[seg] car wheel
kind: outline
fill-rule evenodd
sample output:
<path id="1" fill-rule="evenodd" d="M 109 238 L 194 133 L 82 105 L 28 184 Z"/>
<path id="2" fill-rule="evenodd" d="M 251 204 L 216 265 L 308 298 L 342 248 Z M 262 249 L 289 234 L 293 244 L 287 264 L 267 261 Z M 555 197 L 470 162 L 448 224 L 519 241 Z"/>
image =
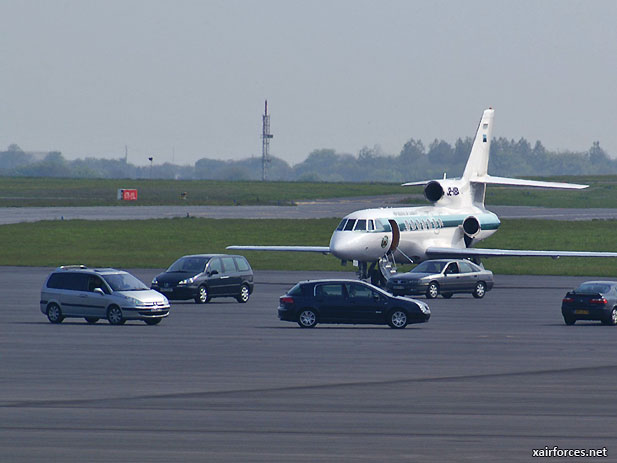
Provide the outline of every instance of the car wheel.
<path id="1" fill-rule="evenodd" d="M 54 324 L 60 323 L 63 321 L 64 317 L 62 313 L 61 309 L 57 304 L 53 303 L 48 306 L 47 310 L 47 314 L 48 320 L 52 323 L 56 323 Z"/>
<path id="2" fill-rule="evenodd" d="M 426 293 L 426 298 L 429 299 L 434 299 L 438 297 L 439 293 L 439 286 L 437 282 L 431 282 L 428 287 Z"/>
<path id="3" fill-rule="evenodd" d="M 485 283 L 481 281 L 477 283 L 473 292 L 473 297 L 478 299 L 483 298 L 486 292 L 486 287 Z"/>
<path id="4" fill-rule="evenodd" d="M 119 325 L 124 324 L 126 320 L 124 319 L 122 311 L 118 306 L 112 306 L 108 309 L 107 314 L 107 319 L 110 324 L 115 325 Z"/>
<path id="5" fill-rule="evenodd" d="M 211 298 L 208 291 L 207 287 L 202 285 L 203 286 L 199 286 L 198 290 L 198 294 L 195 298 L 195 302 L 201 304 L 207 303 L 210 302 Z"/>
<path id="6" fill-rule="evenodd" d="M 441 294 L 443 298 L 450 299 L 453 295 L 453 293 L 443 293 Z"/>
<path id="7" fill-rule="evenodd" d="M 564 316 L 564 321 L 566 325 L 570 326 L 575 324 L 576 323 L 576 319 L 572 317 L 568 316 Z"/>
<path id="8" fill-rule="evenodd" d="M 90 324 L 94 324 L 98 322 L 99 318 L 95 317 L 85 317 L 85 320 Z"/>
<path id="9" fill-rule="evenodd" d="M 388 320 L 388 324 L 391 328 L 396 329 L 401 329 L 406 327 L 408 320 L 406 312 L 400 309 L 396 309 L 389 313 Z"/>
<path id="10" fill-rule="evenodd" d="M 317 315 L 313 309 L 305 309 L 300 312 L 298 319 L 298 323 L 300 327 L 305 328 L 313 328 L 317 323 Z"/>
<path id="11" fill-rule="evenodd" d="M 160 323 L 162 319 L 163 318 L 151 318 L 147 319 L 144 319 L 144 322 L 148 325 L 156 325 Z"/>
<path id="12" fill-rule="evenodd" d="M 250 295 L 250 291 L 248 285 L 244 284 L 243 284 L 240 289 L 240 295 L 236 297 L 237 301 L 241 303 L 245 303 L 248 302 Z"/>
<path id="13" fill-rule="evenodd" d="M 613 308 L 613 309 L 607 318 L 604 324 L 610 325 L 614 326 L 617 325 L 617 308 Z"/>

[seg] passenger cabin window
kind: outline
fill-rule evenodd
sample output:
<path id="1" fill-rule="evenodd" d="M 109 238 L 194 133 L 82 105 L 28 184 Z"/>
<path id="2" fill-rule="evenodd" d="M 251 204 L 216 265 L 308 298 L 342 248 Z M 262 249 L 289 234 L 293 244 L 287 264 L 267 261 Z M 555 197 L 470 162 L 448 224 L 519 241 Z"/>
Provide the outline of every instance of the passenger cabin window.
<path id="1" fill-rule="evenodd" d="M 88 275 L 79 273 L 56 273 L 51 276 L 47 284 L 48 287 L 58 289 L 82 291 L 86 291 L 88 284 Z"/>
<path id="2" fill-rule="evenodd" d="M 374 226 L 374 222 L 373 220 L 369 220 L 368 223 L 368 231 L 372 231 L 376 228 Z"/>
<path id="3" fill-rule="evenodd" d="M 353 230 L 356 220 L 354 219 L 348 219 L 347 223 L 344 228 L 345 231 L 349 231 Z"/>
<path id="4" fill-rule="evenodd" d="M 225 273 L 233 273 L 237 271 L 235 266 L 234 259 L 231 257 L 224 257 L 220 260 L 222 260 L 222 262 Z"/>
<path id="5" fill-rule="evenodd" d="M 459 266 L 461 273 L 472 273 L 477 271 L 469 263 L 465 262 L 459 262 Z"/>
<path id="6" fill-rule="evenodd" d="M 219 258 L 215 258 L 210 260 L 208 267 L 208 270 L 211 274 L 213 271 L 217 271 L 220 274 L 224 273 L 223 272 L 221 263 Z"/>
<path id="7" fill-rule="evenodd" d="M 351 299 L 368 299 L 373 297 L 374 292 L 369 288 L 363 285 L 355 283 L 349 283 L 345 285 L 347 290 L 348 296 Z"/>
<path id="8" fill-rule="evenodd" d="M 447 267 L 445 271 L 445 274 L 458 274 L 459 272 L 458 267 L 456 263 L 450 263 Z"/>
<path id="9" fill-rule="evenodd" d="M 358 220 L 357 221 L 354 230 L 359 231 L 366 231 L 366 220 L 364 219 L 360 219 Z"/>
<path id="10" fill-rule="evenodd" d="M 106 286 L 101 278 L 95 275 L 89 275 L 88 282 L 88 291 L 90 292 L 94 292 L 94 290 L 98 288 L 102 290 L 107 294 L 109 294 L 109 292 Z"/>
<path id="11" fill-rule="evenodd" d="M 237 267 L 240 272 L 243 272 L 250 271 L 250 267 L 248 263 L 245 258 L 241 257 L 234 257 L 235 262 Z"/>
<path id="12" fill-rule="evenodd" d="M 336 229 L 337 231 L 341 231 L 343 230 L 345 225 L 347 221 L 347 219 L 346 219 L 341 220 L 341 221 Z"/>
<path id="13" fill-rule="evenodd" d="M 324 284 L 322 285 L 317 285 L 315 288 L 315 296 L 320 297 L 343 297 L 343 288 L 341 284 Z"/>
<path id="14" fill-rule="evenodd" d="M 406 226 L 404 222 L 402 222 L 398 224 L 398 227 L 401 232 L 405 231 L 406 230 Z"/>

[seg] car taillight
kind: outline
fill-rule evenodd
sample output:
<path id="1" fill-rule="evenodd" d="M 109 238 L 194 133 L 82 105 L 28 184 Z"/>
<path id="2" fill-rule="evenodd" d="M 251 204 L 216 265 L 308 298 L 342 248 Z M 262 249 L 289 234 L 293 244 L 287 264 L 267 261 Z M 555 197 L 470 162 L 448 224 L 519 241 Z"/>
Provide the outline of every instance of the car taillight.
<path id="1" fill-rule="evenodd" d="M 597 304 L 603 304 L 601 305 L 607 304 L 607 300 L 604 298 L 595 298 L 597 299 L 592 299 L 591 298 L 590 303 Z"/>
<path id="2" fill-rule="evenodd" d="M 562 302 L 567 303 L 575 302 L 574 301 L 574 299 L 570 297 L 565 297 L 562 301 Z"/>
<path id="3" fill-rule="evenodd" d="M 280 303 L 283 304 L 293 304 L 294 302 L 294 301 L 293 297 L 287 296 L 282 296 L 284 297 L 280 297 Z"/>

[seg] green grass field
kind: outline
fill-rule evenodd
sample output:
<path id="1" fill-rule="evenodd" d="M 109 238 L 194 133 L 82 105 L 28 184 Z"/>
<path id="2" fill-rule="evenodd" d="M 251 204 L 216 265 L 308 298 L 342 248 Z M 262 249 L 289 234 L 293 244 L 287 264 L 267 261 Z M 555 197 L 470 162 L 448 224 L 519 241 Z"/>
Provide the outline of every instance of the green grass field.
<path id="1" fill-rule="evenodd" d="M 226 253 L 225 246 L 232 244 L 250 244 L 327 245 L 339 219 L 297 220 L 228 220 L 179 218 L 138 221 L 48 221 L 0 226 L 0 265 L 35 266 L 56 266 L 66 264 L 83 264 L 94 266 L 165 268 L 181 255 L 193 253 Z M 617 251 L 617 221 L 559 222 L 543 220 L 503 220 L 499 231 L 479 246 L 497 248 Z M 500 274 L 521 274 L 588 275 L 614 277 L 617 273 L 617 259 L 564 258 L 556 260 L 548 258 L 492 258 L 484 261 L 486 267 Z M 318 254 L 304 253 L 244 252 L 255 269 L 296 270 L 353 270 L 351 265 L 344 267 L 334 257 Z"/>
<path id="2" fill-rule="evenodd" d="M 169 180 L 68 179 L 46 178 L 16 178 L 0 177 L 0 207 L 97 206 L 190 205 L 292 205 L 295 201 L 340 197 L 367 196 L 391 194 L 404 194 L 410 190 L 398 185 L 388 184 L 281 182 L 241 182 Z M 117 189 L 138 189 L 138 201 L 117 201 Z M 181 199 L 181 193 L 186 193 L 186 199 Z"/>
<path id="3" fill-rule="evenodd" d="M 250 205 L 270 204 L 291 205 L 298 201 L 338 197 L 373 196 L 393 194 L 410 195 L 404 202 L 413 204 L 424 203 L 421 187 L 402 187 L 398 184 L 368 183 L 249 182 L 232 182 L 197 180 L 137 180 L 93 179 L 19 178 L 0 177 L 0 207 L 54 206 L 169 205 Z M 600 207 L 617 208 L 617 176 L 579 176 L 575 177 L 554 177 L 547 180 L 591 184 L 589 189 L 578 191 L 553 191 L 490 186 L 487 190 L 486 205 L 519 205 L 553 207 Z M 117 190 L 121 188 L 137 188 L 139 196 L 138 201 L 117 201 Z M 181 199 L 181 193 L 187 193 L 186 199 Z"/>

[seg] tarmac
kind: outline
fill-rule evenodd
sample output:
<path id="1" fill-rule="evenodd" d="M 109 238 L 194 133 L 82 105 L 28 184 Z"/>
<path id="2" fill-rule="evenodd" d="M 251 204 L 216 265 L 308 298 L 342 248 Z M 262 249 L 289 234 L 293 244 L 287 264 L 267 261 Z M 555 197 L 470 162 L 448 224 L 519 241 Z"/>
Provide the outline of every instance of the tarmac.
<path id="1" fill-rule="evenodd" d="M 0 267 L 0 437 L 0 462 L 58 461 L 67 462 L 321 462 L 532 461 L 533 449 L 607 449 L 608 461 L 616 461 L 617 439 L 614 428 L 617 405 L 613 399 L 617 366 L 614 354 L 617 328 L 589 322 L 566 327 L 560 313 L 561 297 L 585 277 L 496 276 L 495 288 L 479 301 L 468 295 L 428 301 L 433 314 L 429 322 L 399 330 L 369 325 L 319 325 L 313 329 L 301 329 L 295 324 L 277 320 L 278 297 L 299 280 L 352 273 L 256 271 L 256 289 L 247 305 L 230 298 L 215 299 L 208 305 L 174 301 L 171 315 L 157 327 L 129 321 L 125 326 L 111 326 L 105 320 L 90 326 L 80 319 L 67 319 L 60 325 L 51 325 L 39 309 L 40 288 L 51 268 Z M 133 270 L 146 283 L 161 269 Z"/>

